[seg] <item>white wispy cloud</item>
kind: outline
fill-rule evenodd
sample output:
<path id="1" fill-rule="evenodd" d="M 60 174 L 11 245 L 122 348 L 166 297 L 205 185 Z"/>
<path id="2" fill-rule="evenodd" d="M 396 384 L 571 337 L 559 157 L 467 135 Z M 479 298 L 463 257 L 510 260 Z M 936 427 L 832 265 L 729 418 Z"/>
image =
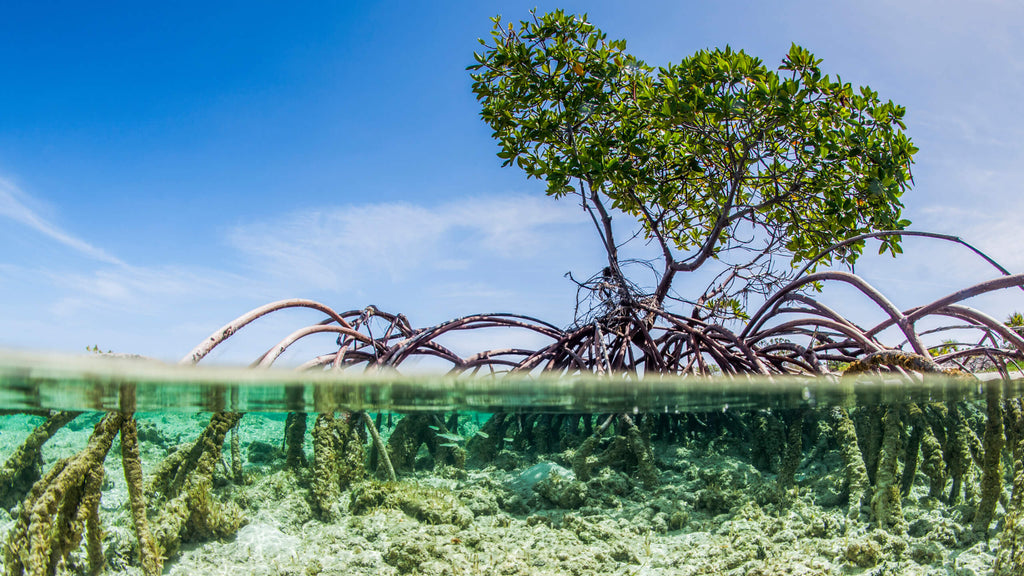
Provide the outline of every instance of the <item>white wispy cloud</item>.
<path id="1" fill-rule="evenodd" d="M 124 265 L 124 262 L 105 251 L 71 234 L 44 218 L 28 206 L 29 197 L 10 181 L 0 178 L 0 216 L 13 220 L 18 223 L 28 227 L 84 255 L 101 262 L 117 265 Z"/>
<path id="2" fill-rule="evenodd" d="M 383 275 L 390 281 L 402 281 L 425 270 L 458 271 L 477 265 L 487 258 L 527 260 L 552 247 L 586 223 L 579 209 L 570 203 L 529 196 L 477 198 L 445 203 L 431 207 L 406 203 L 385 203 L 290 213 L 277 219 L 240 225 L 229 232 L 229 243 L 248 257 L 254 268 L 265 274 L 317 289 L 348 289 L 361 285 L 360 278 Z"/>
<path id="3" fill-rule="evenodd" d="M 244 289 L 248 295 L 253 291 L 252 281 L 230 273 L 196 267 L 170 266 L 142 267 L 125 265 L 115 268 L 97 269 L 85 272 L 38 270 L 36 274 L 47 277 L 54 286 L 58 287 L 61 297 L 53 303 L 51 311 L 58 315 L 68 315 L 77 313 L 86 308 L 97 308 L 130 312 L 149 316 L 164 315 L 183 303 L 219 300 Z"/>
<path id="4" fill-rule="evenodd" d="M 1 311 L 11 331 L 0 335 L 0 344 L 78 349 L 87 344 L 101 344 L 104 348 L 142 353 L 172 360 L 223 323 L 253 307 L 283 297 L 310 297 L 344 310 L 374 303 L 408 314 L 418 324 L 442 321 L 444 314 L 461 314 L 484 310 L 521 311 L 535 296 L 563 283 L 563 268 L 591 238 L 590 223 L 573 203 L 523 195 L 475 198 L 427 206 L 410 203 L 387 203 L 330 207 L 241 224 L 226 233 L 226 250 L 211 250 L 206 263 L 155 262 L 132 265 L 62 230 L 36 208 L 39 202 L 7 181 L 0 181 L 0 214 L 84 258 L 31 260 L 27 265 L 0 261 L 0 279 L 10 301 Z M 264 347 L 275 337 L 275 321 L 267 320 L 241 338 L 243 351 L 229 352 L 228 361 L 250 359 L 246 337 Z"/>

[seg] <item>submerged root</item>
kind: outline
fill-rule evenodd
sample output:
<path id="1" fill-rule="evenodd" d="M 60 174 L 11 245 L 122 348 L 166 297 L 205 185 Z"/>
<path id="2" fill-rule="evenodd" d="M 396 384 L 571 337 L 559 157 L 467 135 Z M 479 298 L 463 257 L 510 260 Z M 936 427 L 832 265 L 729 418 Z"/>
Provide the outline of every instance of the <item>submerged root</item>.
<path id="1" fill-rule="evenodd" d="M 320 517 L 326 521 L 333 521 L 341 514 L 338 505 L 341 494 L 338 469 L 336 461 L 336 455 L 334 430 L 335 428 L 334 415 L 330 413 L 321 413 L 316 418 L 312 432 L 314 449 L 312 486 L 313 504 L 318 511 Z"/>
<path id="2" fill-rule="evenodd" d="M 388 480 L 395 482 L 396 478 L 395 470 L 387 450 L 379 434 L 377 427 L 367 413 L 363 411 L 362 417 L 372 438 L 374 446 L 382 461 Z"/>
<path id="3" fill-rule="evenodd" d="M 413 470 L 419 448 L 425 445 L 434 462 L 435 467 L 439 465 L 447 465 L 464 469 L 466 457 L 466 451 L 458 446 L 449 445 L 449 441 L 442 438 L 440 434 L 449 434 L 445 424 L 436 414 L 408 414 L 399 421 L 388 440 L 386 454 L 387 458 L 393 466 L 393 472 L 405 472 Z M 365 420 L 369 426 L 373 423 L 367 416 Z M 390 476 L 391 472 L 384 471 Z M 371 433 L 375 431 L 371 426 Z"/>
<path id="4" fill-rule="evenodd" d="M 883 433 L 882 448 L 879 457 L 876 479 L 871 500 L 871 507 L 873 519 L 878 525 L 895 532 L 902 532 L 906 530 L 906 524 L 903 518 L 899 485 L 897 477 L 902 430 L 898 408 L 890 406 L 883 419 Z"/>
<path id="5" fill-rule="evenodd" d="M 286 465 L 293 470 L 297 470 L 306 466 L 306 457 L 303 447 L 307 425 L 307 417 L 306 413 L 300 412 L 289 412 L 286 418 L 284 435 L 284 439 L 286 458 Z"/>
<path id="6" fill-rule="evenodd" d="M 869 488 L 869 480 L 866 467 L 857 440 L 856 427 L 845 409 L 837 408 L 834 413 L 836 433 L 841 455 L 844 465 L 849 501 L 847 516 L 851 521 L 859 518 L 861 507 L 867 495 Z"/>
<path id="7" fill-rule="evenodd" d="M 238 505 L 217 503 L 212 496 L 213 474 L 217 463 L 221 461 L 221 454 L 227 432 L 237 424 L 243 414 L 222 412 L 214 414 L 205 430 L 193 444 L 169 456 L 161 465 L 150 489 L 162 497 L 163 502 L 153 528 L 154 537 L 161 547 L 165 556 L 170 556 L 176 552 L 182 540 L 193 541 L 230 536 L 245 522 Z"/>
<path id="8" fill-rule="evenodd" d="M 507 413 L 498 412 L 492 415 L 486 422 L 480 430 L 483 434 L 475 434 L 467 440 L 466 447 L 469 463 L 479 467 L 483 467 L 492 462 L 500 451 L 505 441 L 505 434 L 512 420 Z"/>
<path id="9" fill-rule="evenodd" d="M 983 466 L 981 484 L 981 497 L 972 527 L 975 532 L 985 533 L 992 522 L 999 497 L 1002 492 L 1003 470 L 1001 463 L 1001 456 L 1004 440 L 1003 414 L 1000 399 L 1000 382 L 993 380 L 986 385 L 986 412 L 987 418 L 984 439 L 984 447 Z"/>
<path id="10" fill-rule="evenodd" d="M 617 417 L 621 424 L 620 432 L 613 436 L 607 447 L 599 454 L 594 454 L 606 431 L 616 416 L 612 415 L 590 436 L 584 440 L 573 456 L 572 461 L 573 471 L 578 481 L 585 482 L 591 479 L 594 471 L 609 466 L 620 468 L 635 462 L 637 476 L 648 490 L 658 486 L 658 473 L 655 465 L 653 453 L 648 439 L 649 435 L 642 432 L 628 415 L 620 413 Z"/>
<path id="11" fill-rule="evenodd" d="M 573 471 L 578 481 L 585 482 L 591 478 L 593 469 L 598 460 L 592 456 L 607 429 L 615 417 L 611 414 L 598 429 L 591 436 L 587 437 L 575 453 L 572 460 Z"/>
<path id="12" fill-rule="evenodd" d="M 231 463 L 232 476 L 235 483 L 240 485 L 244 483 L 239 434 L 238 433 L 238 427 L 231 428 L 231 438 L 230 442 L 231 458 Z"/>
<path id="13" fill-rule="evenodd" d="M 122 415 L 110 412 L 96 425 L 86 447 L 73 457 L 59 461 L 46 476 L 34 485 L 22 506 L 17 520 L 4 546 L 4 561 L 7 574 L 11 576 L 39 576 L 53 574 L 58 566 L 80 543 L 84 531 L 89 530 L 87 548 L 92 571 L 96 574 L 102 567 L 103 560 L 98 510 L 104 472 L 103 462 L 121 425 Z"/>
<path id="14" fill-rule="evenodd" d="M 802 455 L 802 432 L 804 417 L 803 411 L 798 411 L 789 423 L 785 453 L 778 477 L 778 482 L 781 488 L 786 488 L 791 487 L 795 482 L 795 474 L 799 466 Z"/>
<path id="15" fill-rule="evenodd" d="M 999 576 L 1015 576 L 1024 573 L 1024 406 L 1019 398 L 1006 401 L 1006 435 L 1011 445 L 1014 466 L 1013 489 L 1003 524 L 1000 540 L 1000 549 L 994 565 L 994 575 Z"/>
<path id="16" fill-rule="evenodd" d="M 80 412 L 59 411 L 51 413 L 43 423 L 37 426 L 0 469 L 0 506 L 9 510 L 23 500 L 31 487 L 40 478 L 41 458 L 41 446 L 58 431 L 78 416 Z"/>
<path id="17" fill-rule="evenodd" d="M 146 497 L 143 491 L 143 478 L 138 446 L 137 428 L 135 419 L 129 416 L 124 419 L 121 425 L 121 439 L 122 461 L 130 502 L 132 518 L 139 544 L 139 562 L 145 576 L 155 576 L 161 573 L 163 560 L 160 549 L 151 534 L 146 513 Z"/>
<path id="18" fill-rule="evenodd" d="M 644 436 L 628 415 L 621 415 L 626 427 L 625 433 L 626 441 L 629 452 L 636 458 L 638 475 L 646 489 L 652 489 L 658 485 L 658 474 L 655 466 L 653 453 L 649 441 L 645 440 Z"/>
<path id="19" fill-rule="evenodd" d="M 311 485 L 314 505 L 322 519 L 331 521 L 340 515 L 339 502 L 342 490 L 354 482 L 361 480 L 365 477 L 365 469 L 364 465 L 365 453 L 361 440 L 351 425 L 351 414 L 337 420 L 333 413 L 322 413 L 317 416 L 313 430 L 314 449 L 313 474 Z"/>

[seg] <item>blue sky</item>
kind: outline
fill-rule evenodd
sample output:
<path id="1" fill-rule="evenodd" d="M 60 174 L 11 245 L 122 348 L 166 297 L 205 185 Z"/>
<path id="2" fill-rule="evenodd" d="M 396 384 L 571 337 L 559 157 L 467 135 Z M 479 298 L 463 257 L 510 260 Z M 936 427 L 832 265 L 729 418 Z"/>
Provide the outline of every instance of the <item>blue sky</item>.
<path id="1" fill-rule="evenodd" d="M 918 147 L 914 189 L 903 197 L 914 229 L 960 234 L 1016 272 L 1024 271 L 1021 231 L 1024 124 L 1024 42 L 1018 30 L 1024 11 L 1016 1 L 870 1 L 859 2 L 586 2 L 306 3 L 285 7 L 277 3 L 6 3 L 0 10 L 0 320 L 0 346 L 76 352 L 89 345 L 176 360 L 223 323 L 257 305 L 286 296 L 314 298 L 343 310 L 371 305 L 406 313 L 417 326 L 476 311 L 514 311 L 533 314 L 563 325 L 571 321 L 574 290 L 563 273 L 586 277 L 603 265 L 596 238 L 576 206 L 544 197 L 542 185 L 514 169 L 502 169 L 488 128 L 480 121 L 466 68 L 490 28 L 489 16 L 524 19 L 532 7 L 584 12 L 611 37 L 627 39 L 630 51 L 654 65 L 677 61 L 699 49 L 729 44 L 775 64 L 795 41 L 824 59 L 824 69 L 908 107 L 908 131 Z M 857 270 L 905 308 L 992 276 L 963 251 L 919 240 L 907 240 L 903 259 L 863 259 Z M 313 315 L 265 321 L 216 359 L 227 362 L 246 360 Z M 1018 294 L 1004 294 L 975 303 L 998 317 L 1024 306 Z"/>

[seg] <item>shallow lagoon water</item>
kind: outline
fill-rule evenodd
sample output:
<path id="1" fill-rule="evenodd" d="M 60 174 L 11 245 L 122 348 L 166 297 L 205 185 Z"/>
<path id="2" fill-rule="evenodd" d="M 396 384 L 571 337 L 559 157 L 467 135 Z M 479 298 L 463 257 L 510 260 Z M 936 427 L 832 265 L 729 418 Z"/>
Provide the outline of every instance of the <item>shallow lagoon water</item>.
<path id="1" fill-rule="evenodd" d="M 623 379 L 580 377 L 483 380 L 390 374 L 360 377 L 219 368 L 182 368 L 141 361 L 6 354 L 0 364 L 0 461 L 7 461 L 51 410 L 82 411 L 42 445 L 38 473 L 42 478 L 63 458 L 82 452 L 106 412 L 135 413 L 144 482 L 149 484 L 165 460 L 194 444 L 215 413 L 242 413 L 212 472 L 209 494 L 218 512 L 234 520 L 217 534 L 181 532 L 179 546 L 163 561 L 163 574 L 1019 574 L 1013 551 L 1020 494 L 1013 493 L 1020 462 L 1013 410 L 1022 396 L 1019 381 L 820 379 L 773 380 Z M 103 574 L 143 574 L 118 437 L 105 457 L 99 516 L 102 526 Z M 988 527 L 978 527 L 978 511 L 986 497 L 986 451 L 991 398 L 996 397 L 1004 425 L 995 509 Z M 325 467 L 321 412 L 350 425 L 358 444 Z M 398 482 L 387 481 L 380 456 L 354 412 L 368 411 L 390 452 Z M 54 566 L 57 574 L 90 574 L 86 537 L 78 547 Z M 0 514 L 0 538 L 11 557 L 19 504 Z M 158 527 L 163 499 L 150 491 L 149 523 Z M 851 446 L 862 457 L 867 486 L 851 470 Z M 301 442 L 284 440 L 301 420 Z M 331 475 L 332 490 L 324 490 L 324 471 Z M 18 571 L 7 557 L 4 574 Z"/>

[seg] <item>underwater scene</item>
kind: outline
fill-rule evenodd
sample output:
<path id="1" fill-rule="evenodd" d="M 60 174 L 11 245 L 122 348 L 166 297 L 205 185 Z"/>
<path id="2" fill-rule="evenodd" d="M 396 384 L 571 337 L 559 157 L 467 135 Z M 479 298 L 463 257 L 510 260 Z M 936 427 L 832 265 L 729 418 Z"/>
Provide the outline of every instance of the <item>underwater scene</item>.
<path id="1" fill-rule="evenodd" d="M 207 574 L 318 575 L 395 574 L 748 575 L 817 574 L 1004 575 L 1024 573 L 1024 411 L 1020 380 L 974 376 L 908 381 L 875 377 L 756 380 L 563 378 L 483 379 L 380 376 L 360 378 L 268 371 L 159 367 L 143 362 L 8 356 L 0 364 L 4 414 L 0 419 L 0 530 L 4 574 Z"/>

